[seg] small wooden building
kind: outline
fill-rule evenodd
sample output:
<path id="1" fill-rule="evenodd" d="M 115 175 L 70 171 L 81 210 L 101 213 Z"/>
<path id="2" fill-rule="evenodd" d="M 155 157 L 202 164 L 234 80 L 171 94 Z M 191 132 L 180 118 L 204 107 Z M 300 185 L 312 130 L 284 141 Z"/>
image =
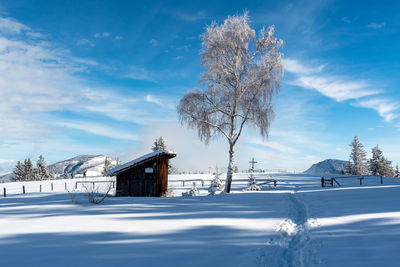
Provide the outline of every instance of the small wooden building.
<path id="1" fill-rule="evenodd" d="M 168 160 L 176 156 L 175 152 L 163 150 L 153 152 L 114 168 L 109 171 L 109 176 L 116 176 L 116 196 L 163 196 L 166 194 L 168 185 Z"/>

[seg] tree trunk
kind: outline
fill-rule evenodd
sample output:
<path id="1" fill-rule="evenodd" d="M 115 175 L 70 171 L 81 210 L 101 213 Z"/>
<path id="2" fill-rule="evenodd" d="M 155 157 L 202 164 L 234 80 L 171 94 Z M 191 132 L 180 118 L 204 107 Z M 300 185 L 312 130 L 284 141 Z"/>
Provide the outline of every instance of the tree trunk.
<path id="1" fill-rule="evenodd" d="M 229 156 L 229 163 L 227 173 L 225 188 L 225 192 L 228 193 L 230 193 L 232 180 L 232 174 L 234 162 L 234 144 L 232 143 L 230 143 Z"/>

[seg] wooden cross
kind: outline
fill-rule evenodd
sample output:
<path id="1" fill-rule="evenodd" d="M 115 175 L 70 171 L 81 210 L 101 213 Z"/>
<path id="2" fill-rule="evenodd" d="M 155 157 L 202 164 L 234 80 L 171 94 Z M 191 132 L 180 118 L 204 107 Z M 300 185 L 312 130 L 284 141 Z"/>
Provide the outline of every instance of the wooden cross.
<path id="1" fill-rule="evenodd" d="M 254 161 L 254 158 L 252 158 L 252 161 L 248 162 L 252 164 L 252 170 L 254 170 L 254 164 L 259 162 Z"/>

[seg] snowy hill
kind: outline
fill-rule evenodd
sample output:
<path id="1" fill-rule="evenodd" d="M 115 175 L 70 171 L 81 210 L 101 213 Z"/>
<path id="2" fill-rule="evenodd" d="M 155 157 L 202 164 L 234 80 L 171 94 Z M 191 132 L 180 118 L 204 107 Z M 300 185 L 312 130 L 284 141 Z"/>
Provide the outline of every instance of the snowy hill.
<path id="1" fill-rule="evenodd" d="M 338 174 L 342 171 L 346 171 L 347 161 L 340 160 L 334 159 L 327 159 L 325 160 L 320 162 L 312 165 L 309 169 L 308 169 L 303 173 L 310 174 Z"/>
<path id="2" fill-rule="evenodd" d="M 80 155 L 73 158 L 62 161 L 49 165 L 48 166 L 49 171 L 55 173 L 57 177 L 62 177 L 65 171 L 70 174 L 74 174 L 74 176 L 82 176 L 85 171 L 87 176 L 101 176 L 103 169 L 106 156 L 104 155 Z M 6 182 L 11 181 L 13 176 L 12 172 L 0 177 L 0 181 Z M 112 165 L 115 165 L 116 161 L 109 158 Z"/>
<path id="3" fill-rule="evenodd" d="M 61 175 L 66 172 L 76 175 L 82 174 L 86 171 L 86 176 L 100 176 L 103 170 L 105 160 L 106 156 L 104 155 L 79 155 L 79 156 L 63 161 L 52 164 L 48 166 L 49 171 L 53 172 L 53 173 Z M 113 165 L 116 163 L 115 160 L 110 160 Z"/>

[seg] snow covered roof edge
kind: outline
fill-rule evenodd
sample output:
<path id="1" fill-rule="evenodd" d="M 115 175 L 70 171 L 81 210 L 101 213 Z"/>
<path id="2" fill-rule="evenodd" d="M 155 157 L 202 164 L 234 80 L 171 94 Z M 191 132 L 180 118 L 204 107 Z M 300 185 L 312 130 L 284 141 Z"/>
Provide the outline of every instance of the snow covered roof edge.
<path id="1" fill-rule="evenodd" d="M 178 154 L 176 152 L 167 150 L 159 150 L 142 156 L 136 159 L 123 164 L 116 167 L 108 171 L 109 176 L 113 176 L 130 167 L 139 163 L 147 160 L 154 157 L 164 154 L 169 155 L 173 157 L 174 157 Z"/>

